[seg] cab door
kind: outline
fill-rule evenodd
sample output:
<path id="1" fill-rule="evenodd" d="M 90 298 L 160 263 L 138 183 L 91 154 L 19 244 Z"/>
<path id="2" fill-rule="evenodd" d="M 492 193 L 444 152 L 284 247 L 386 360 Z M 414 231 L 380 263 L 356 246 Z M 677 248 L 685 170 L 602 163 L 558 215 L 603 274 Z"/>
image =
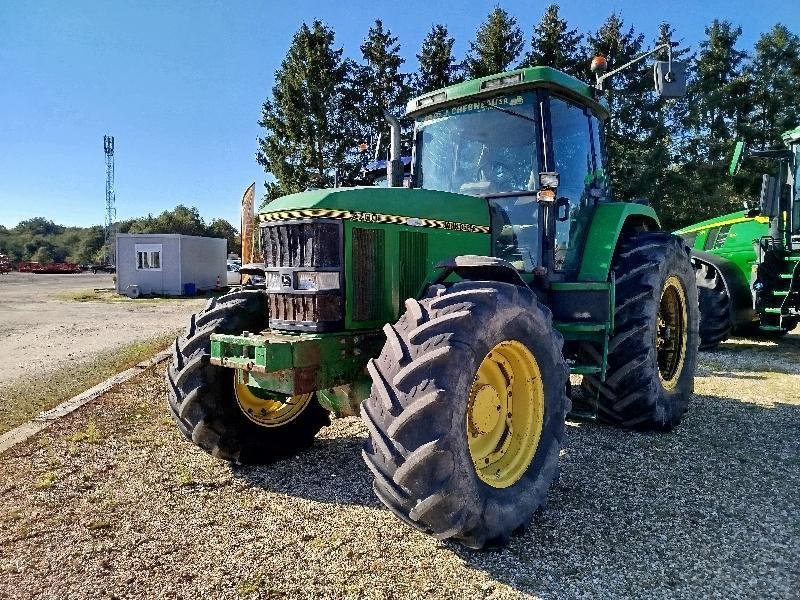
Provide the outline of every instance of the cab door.
<path id="1" fill-rule="evenodd" d="M 601 150 L 601 122 L 587 107 L 574 103 L 567 99 L 551 94 L 549 98 L 549 123 L 548 134 L 552 157 L 550 168 L 559 173 L 560 181 L 557 193 L 558 200 L 553 208 L 551 221 L 554 231 L 552 268 L 556 272 L 568 273 L 577 270 L 581 256 L 583 238 L 597 201 L 606 194 L 607 185 Z"/>

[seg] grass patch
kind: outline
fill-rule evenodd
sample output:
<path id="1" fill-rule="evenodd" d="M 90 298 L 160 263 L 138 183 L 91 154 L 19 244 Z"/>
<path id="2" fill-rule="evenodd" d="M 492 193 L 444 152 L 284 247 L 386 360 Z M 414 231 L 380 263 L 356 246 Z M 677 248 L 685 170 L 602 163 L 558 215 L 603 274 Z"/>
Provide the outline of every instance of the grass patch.
<path id="1" fill-rule="evenodd" d="M 51 487 L 55 482 L 57 478 L 57 474 L 53 471 L 49 471 L 42 476 L 35 484 L 36 489 L 47 489 Z"/>
<path id="2" fill-rule="evenodd" d="M 189 466 L 183 463 L 179 463 L 176 467 L 176 478 L 178 485 L 182 487 L 194 485 L 195 481 L 190 469 Z"/>
<path id="3" fill-rule="evenodd" d="M 54 297 L 62 301 L 83 302 L 125 303 L 132 304 L 144 304 L 168 302 L 178 302 L 196 299 L 210 298 L 222 294 L 224 290 L 219 291 L 215 290 L 203 291 L 194 296 L 162 296 L 158 295 L 144 296 L 137 299 L 132 299 L 118 293 L 112 289 L 95 289 L 91 290 L 68 291 L 57 293 Z"/>
<path id="4" fill-rule="evenodd" d="M 118 373 L 154 355 L 169 344 L 179 332 L 175 331 L 128 344 L 116 349 L 103 352 L 92 359 L 65 366 L 39 376 L 16 381 L 4 386 L 0 386 L 0 434 L 5 432 L 25 422 L 42 411 L 49 409 Z"/>

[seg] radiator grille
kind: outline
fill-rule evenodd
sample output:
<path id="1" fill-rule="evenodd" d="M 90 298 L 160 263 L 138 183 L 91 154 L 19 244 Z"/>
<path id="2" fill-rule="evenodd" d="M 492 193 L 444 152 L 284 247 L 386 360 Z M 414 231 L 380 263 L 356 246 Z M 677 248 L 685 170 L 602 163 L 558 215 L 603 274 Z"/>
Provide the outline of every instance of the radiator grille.
<path id="1" fill-rule="evenodd" d="M 343 313 L 341 296 L 337 295 L 274 294 L 269 294 L 269 301 L 270 319 L 280 321 L 323 322 L 341 321 Z"/>
<path id="2" fill-rule="evenodd" d="M 383 230 L 377 229 L 354 228 L 352 232 L 353 288 L 353 318 L 357 321 L 367 321 L 380 319 L 382 315 L 383 301 L 383 274 L 385 243 Z"/>
<path id="3" fill-rule="evenodd" d="M 416 297 L 426 277 L 427 265 L 427 234 L 416 232 L 401 231 L 399 235 L 399 247 L 400 261 L 399 268 L 400 282 L 399 289 L 401 306 L 406 298 Z"/>
<path id="4" fill-rule="evenodd" d="M 266 267 L 339 267 L 341 247 L 340 236 L 341 227 L 339 223 L 331 222 L 310 221 L 302 223 L 275 224 L 262 226 L 260 231 L 261 247 Z"/>

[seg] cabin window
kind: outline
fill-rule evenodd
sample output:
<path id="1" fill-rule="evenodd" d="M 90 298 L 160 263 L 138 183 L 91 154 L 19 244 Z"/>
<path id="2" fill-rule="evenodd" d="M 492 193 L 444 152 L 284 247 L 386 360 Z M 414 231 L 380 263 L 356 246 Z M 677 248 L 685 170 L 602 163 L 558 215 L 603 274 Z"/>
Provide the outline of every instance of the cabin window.
<path id="1" fill-rule="evenodd" d="M 136 270 L 161 270 L 161 260 L 162 244 L 135 244 L 136 264 Z"/>

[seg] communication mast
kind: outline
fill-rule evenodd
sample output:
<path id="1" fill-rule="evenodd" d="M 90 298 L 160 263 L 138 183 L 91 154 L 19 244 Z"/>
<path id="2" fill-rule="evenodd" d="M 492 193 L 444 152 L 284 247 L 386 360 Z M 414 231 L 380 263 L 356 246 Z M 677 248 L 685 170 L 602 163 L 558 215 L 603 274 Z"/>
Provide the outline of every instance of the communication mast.
<path id="1" fill-rule="evenodd" d="M 105 226 L 105 236 L 106 264 L 116 264 L 115 257 L 115 247 L 114 224 L 116 220 L 116 215 L 114 185 L 114 136 L 104 135 L 104 147 L 106 167 L 106 203 Z"/>

